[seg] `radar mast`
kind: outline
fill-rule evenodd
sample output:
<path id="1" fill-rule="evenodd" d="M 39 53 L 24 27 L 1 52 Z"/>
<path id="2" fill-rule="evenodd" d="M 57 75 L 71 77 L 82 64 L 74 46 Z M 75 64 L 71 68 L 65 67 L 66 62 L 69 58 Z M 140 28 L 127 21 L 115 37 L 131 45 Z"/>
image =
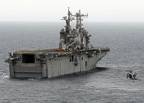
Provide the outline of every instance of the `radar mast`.
<path id="1" fill-rule="evenodd" d="M 86 49 L 88 48 L 89 38 L 88 32 L 81 26 L 83 26 L 82 21 L 83 21 L 82 17 L 87 17 L 88 15 L 89 14 L 85 15 L 81 13 L 81 10 L 80 10 L 75 14 L 73 15 L 70 11 L 68 7 L 68 11 L 67 16 L 65 16 L 64 15 L 63 20 L 65 20 L 66 24 L 65 29 L 62 29 L 60 33 L 60 46 L 58 47 L 65 49 L 72 50 L 79 49 L 77 48 L 82 49 Z M 71 21 L 72 21 L 75 20 L 76 22 L 75 28 L 74 26 L 72 29 L 71 25 Z"/>

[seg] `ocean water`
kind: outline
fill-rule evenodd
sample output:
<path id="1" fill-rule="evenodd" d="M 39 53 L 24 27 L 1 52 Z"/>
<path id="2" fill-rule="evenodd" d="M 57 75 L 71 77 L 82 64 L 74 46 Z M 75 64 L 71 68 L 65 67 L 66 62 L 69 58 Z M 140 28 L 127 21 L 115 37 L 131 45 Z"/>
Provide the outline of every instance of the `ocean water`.
<path id="1" fill-rule="evenodd" d="M 53 23 L 45 22 L 47 23 L 21 22 L 1 22 L 0 25 L 0 103 L 144 103 L 144 52 L 144 23 L 86 23 L 86 27 L 92 36 L 91 41 L 94 47 L 108 47 L 112 50 L 97 64 L 98 67 L 95 71 L 88 73 L 80 75 L 74 75 L 52 79 L 40 80 L 31 79 L 25 80 L 9 79 L 9 75 L 8 64 L 4 63 L 4 61 L 8 56 L 8 52 L 16 50 L 25 49 L 34 49 L 51 48 L 58 47 L 59 39 L 59 30 L 63 27 L 63 23 Z M 137 76 L 138 80 L 133 81 L 126 78 L 126 74 L 127 70 L 133 70 L 137 72 Z"/>

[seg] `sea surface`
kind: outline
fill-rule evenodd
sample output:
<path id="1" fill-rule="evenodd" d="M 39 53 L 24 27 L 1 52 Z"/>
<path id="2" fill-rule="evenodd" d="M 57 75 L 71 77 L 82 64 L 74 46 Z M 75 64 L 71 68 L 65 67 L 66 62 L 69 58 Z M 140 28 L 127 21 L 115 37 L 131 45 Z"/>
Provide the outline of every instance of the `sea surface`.
<path id="1" fill-rule="evenodd" d="M 0 103 L 144 103 L 144 23 L 85 23 L 87 29 L 92 36 L 91 41 L 94 47 L 109 47 L 111 51 L 97 64 L 96 70 L 85 74 L 77 75 L 73 75 L 61 77 L 53 79 L 46 79 L 42 80 L 36 79 L 21 80 L 17 79 L 9 79 L 9 71 L 8 64 L 4 62 L 8 57 L 8 52 L 11 52 L 15 50 L 26 49 L 34 49 L 53 48 L 58 47 L 59 39 L 59 32 L 61 28 L 63 28 L 64 24 L 60 22 L 61 23 L 43 22 L 0 22 Z M 132 70 L 137 72 L 137 76 L 138 80 L 130 80 L 126 78 L 126 74 L 128 70 Z"/>

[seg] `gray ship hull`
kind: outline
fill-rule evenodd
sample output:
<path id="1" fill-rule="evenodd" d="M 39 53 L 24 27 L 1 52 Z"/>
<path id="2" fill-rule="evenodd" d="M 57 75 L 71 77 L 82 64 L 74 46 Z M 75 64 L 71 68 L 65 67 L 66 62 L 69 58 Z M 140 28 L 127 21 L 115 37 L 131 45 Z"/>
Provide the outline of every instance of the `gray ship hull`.
<path id="1" fill-rule="evenodd" d="M 104 57 L 107 53 L 108 49 L 101 50 L 99 49 L 94 49 L 96 50 L 88 51 L 84 51 L 83 53 L 79 54 L 80 53 L 75 53 L 75 55 L 72 55 L 72 53 L 66 54 L 69 52 L 61 54 L 58 56 L 54 56 L 57 54 L 59 54 L 59 52 L 49 52 L 54 55 L 52 56 L 53 55 L 49 56 L 49 55 L 45 53 L 44 59 L 39 60 L 37 59 L 40 54 L 38 53 L 40 52 L 29 52 L 15 53 L 17 56 L 17 60 L 14 60 L 14 59 L 9 62 L 10 76 L 10 78 L 51 78 L 65 75 L 70 74 L 82 72 L 90 71 L 90 70 L 95 68 L 98 61 Z M 21 60 L 26 58 L 21 57 L 26 54 L 27 55 L 31 54 L 32 55 L 34 54 L 35 56 L 34 61 L 36 62 L 30 63 L 26 62 L 23 60 Z M 31 57 L 27 58 L 30 59 Z M 18 59 L 18 58 L 22 58 L 20 59 Z"/>

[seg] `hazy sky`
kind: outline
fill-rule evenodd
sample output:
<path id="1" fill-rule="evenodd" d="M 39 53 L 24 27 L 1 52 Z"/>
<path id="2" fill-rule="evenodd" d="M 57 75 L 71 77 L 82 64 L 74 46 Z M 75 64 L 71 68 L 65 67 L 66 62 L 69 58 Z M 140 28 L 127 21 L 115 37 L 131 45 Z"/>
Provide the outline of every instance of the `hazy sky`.
<path id="1" fill-rule="evenodd" d="M 83 11 L 81 12 L 88 13 L 89 15 L 89 19 L 88 17 L 87 21 L 106 22 L 144 22 L 144 0 L 0 0 L 0 21 L 56 21 L 56 22 L 60 21 L 61 17 L 65 15 L 67 10 L 67 7 L 70 7 L 71 11 L 74 12 L 75 12 L 80 9 Z"/>

